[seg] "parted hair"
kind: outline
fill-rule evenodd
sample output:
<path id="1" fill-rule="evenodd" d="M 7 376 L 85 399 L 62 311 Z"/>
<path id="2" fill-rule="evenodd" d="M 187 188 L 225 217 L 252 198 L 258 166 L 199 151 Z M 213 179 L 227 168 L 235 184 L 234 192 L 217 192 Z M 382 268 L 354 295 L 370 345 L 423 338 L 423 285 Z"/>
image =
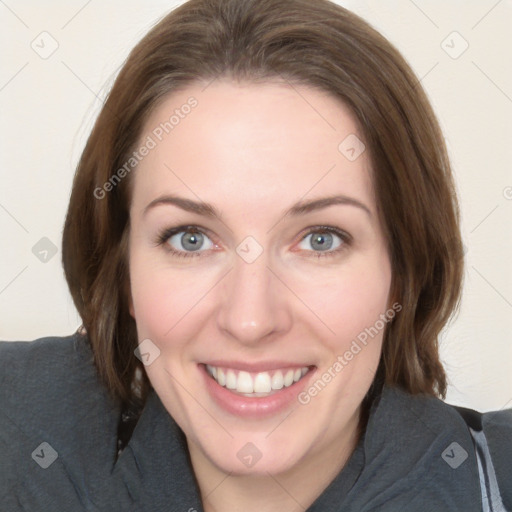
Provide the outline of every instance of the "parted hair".
<path id="1" fill-rule="evenodd" d="M 387 384 L 398 386 L 411 393 L 424 393 L 445 397 L 446 377 L 439 355 L 439 335 L 459 304 L 463 272 L 463 252 L 459 226 L 459 212 L 449 160 L 440 127 L 424 90 L 407 62 L 388 40 L 358 16 L 328 0 L 189 0 L 161 19 L 133 49 L 120 70 L 89 137 L 76 169 L 63 233 L 62 258 L 66 279 L 90 343 L 98 374 L 113 396 L 127 403 L 144 400 L 150 385 L 141 362 L 134 354 L 138 341 L 135 321 L 129 313 L 130 282 L 127 253 L 130 230 L 129 213 L 133 172 L 101 197 L 97 192 L 125 163 L 138 142 L 148 116 L 165 97 L 196 82 L 222 78 L 251 83 L 280 80 L 290 84 L 305 85 L 330 93 L 350 109 L 358 125 L 370 158 L 377 205 L 392 264 L 391 295 L 403 308 L 386 326 L 381 357 L 376 377 Z M 138 388 L 134 387 L 135 374 L 143 376 Z"/>

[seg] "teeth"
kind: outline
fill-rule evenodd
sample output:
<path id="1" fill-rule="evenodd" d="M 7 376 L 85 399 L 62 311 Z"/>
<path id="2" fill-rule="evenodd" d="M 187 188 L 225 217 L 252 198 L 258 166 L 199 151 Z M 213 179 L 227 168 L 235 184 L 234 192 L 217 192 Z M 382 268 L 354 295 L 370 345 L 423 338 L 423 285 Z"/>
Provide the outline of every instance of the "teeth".
<path id="1" fill-rule="evenodd" d="M 270 374 L 266 373 L 258 373 L 254 380 L 254 392 L 261 393 L 266 393 L 270 392 L 272 388 L 271 383 Z M 249 377 L 250 379 L 250 374 Z"/>
<path id="2" fill-rule="evenodd" d="M 285 387 L 289 387 L 293 382 L 294 376 L 294 371 L 289 369 L 284 377 L 284 385 Z"/>
<path id="3" fill-rule="evenodd" d="M 226 384 L 226 376 L 224 371 L 220 368 L 216 368 L 208 366 L 208 367 L 211 372 L 211 374 L 214 378 L 221 386 L 225 386 Z M 216 373 L 217 375 L 214 374 Z"/>
<path id="4" fill-rule="evenodd" d="M 236 390 L 243 393 L 254 393 L 254 384 L 252 379 L 249 373 L 243 371 L 239 371 Z"/>
<path id="5" fill-rule="evenodd" d="M 267 394 L 280 389 L 291 386 L 293 383 L 298 381 L 308 373 L 309 368 L 305 367 L 296 369 L 282 370 L 276 370 L 271 376 L 271 372 L 262 372 L 252 375 L 248 372 L 240 370 L 237 374 L 233 369 L 225 369 L 206 365 L 208 373 L 216 380 L 218 384 L 232 390 L 245 394 Z"/>
<path id="6" fill-rule="evenodd" d="M 283 388 L 284 384 L 284 379 L 283 375 L 281 371 L 277 371 L 273 376 L 271 382 L 271 388 L 275 390 L 278 390 Z M 307 368 L 306 370 L 305 374 L 306 372 L 307 374 Z"/>
<path id="7" fill-rule="evenodd" d="M 226 376 L 226 387 L 229 389 L 236 389 L 237 387 L 237 379 L 235 374 L 232 370 L 228 370 Z"/>

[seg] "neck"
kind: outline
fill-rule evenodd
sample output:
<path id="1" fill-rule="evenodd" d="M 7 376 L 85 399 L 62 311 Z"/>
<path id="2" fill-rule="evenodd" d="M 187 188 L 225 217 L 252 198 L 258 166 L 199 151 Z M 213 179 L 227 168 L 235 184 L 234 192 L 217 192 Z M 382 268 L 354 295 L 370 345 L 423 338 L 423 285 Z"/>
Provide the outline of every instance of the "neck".
<path id="1" fill-rule="evenodd" d="M 326 442 L 322 446 L 312 448 L 299 463 L 284 472 L 249 475 L 243 474 L 227 473 L 211 462 L 197 445 L 188 441 L 192 465 L 199 487 L 205 512 L 234 512 L 239 510 L 265 512 L 283 511 L 290 512 L 304 512 L 322 493 L 343 468 L 354 451 L 364 427 L 359 420 L 363 419 L 358 410 L 345 430 L 336 438 L 336 442 Z"/>

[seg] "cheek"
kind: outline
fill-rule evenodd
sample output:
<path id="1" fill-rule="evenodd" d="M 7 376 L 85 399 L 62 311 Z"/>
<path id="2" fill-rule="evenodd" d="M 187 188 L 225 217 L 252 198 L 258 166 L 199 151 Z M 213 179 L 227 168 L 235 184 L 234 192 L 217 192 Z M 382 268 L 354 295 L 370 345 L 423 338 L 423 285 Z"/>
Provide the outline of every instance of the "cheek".
<path id="1" fill-rule="evenodd" d="M 162 271 L 152 259 L 140 251 L 135 250 L 130 253 L 130 277 L 133 311 L 140 337 L 148 337 L 152 339 L 161 339 L 166 332 L 175 324 L 173 311 L 178 315 L 179 295 L 175 290 L 181 286 L 179 282 L 171 280 L 167 273 Z"/>
<path id="2" fill-rule="evenodd" d="M 388 308 L 389 293 L 391 281 L 391 273 L 390 266 L 386 258 L 379 258 L 377 262 L 359 260 L 356 265 L 341 270 L 317 288 L 311 303 L 320 317 L 331 330 L 332 336 L 326 338 L 331 349 L 337 351 L 346 350 L 352 341 L 360 335 L 364 340 L 364 333 L 377 324 L 379 332 L 378 336 L 372 329 L 376 342 L 381 336 L 381 326 L 380 315 L 384 314 Z"/>
<path id="3" fill-rule="evenodd" d="M 139 338 L 149 338 L 160 344 L 170 338 L 181 338 L 184 331 L 193 329 L 197 314 L 205 308 L 209 301 L 203 299 L 211 286 L 207 277 L 197 272 L 193 273 L 185 269 L 178 270 L 167 267 L 159 259 L 155 258 L 143 251 L 134 250 L 130 257 L 130 277 L 133 308 L 133 315 L 136 321 Z M 196 307 L 200 301 L 201 308 Z"/>

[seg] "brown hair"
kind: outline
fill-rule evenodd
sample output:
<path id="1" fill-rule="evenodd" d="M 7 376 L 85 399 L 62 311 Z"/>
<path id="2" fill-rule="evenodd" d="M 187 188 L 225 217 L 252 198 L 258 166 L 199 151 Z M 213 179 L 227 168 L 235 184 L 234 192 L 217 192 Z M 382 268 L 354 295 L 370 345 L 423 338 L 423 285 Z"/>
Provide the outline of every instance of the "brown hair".
<path id="1" fill-rule="evenodd" d="M 133 354 L 138 342 L 135 323 L 128 310 L 129 281 L 127 259 L 130 195 L 129 176 L 98 200 L 96 193 L 129 158 L 150 112 L 165 96 L 198 80 L 207 81 L 220 76 L 240 81 L 263 82 L 278 79 L 322 89 L 349 106 L 359 124 L 372 164 L 375 193 L 392 264 L 391 296 L 403 306 L 401 312 L 387 325 L 378 376 L 388 384 L 397 385 L 411 393 L 446 394 L 446 377 L 438 353 L 438 335 L 460 300 L 463 261 L 458 209 L 450 167 L 441 130 L 420 83 L 398 51 L 366 22 L 338 5 L 325 0 L 190 0 L 167 15 L 135 46 L 119 74 L 90 135 L 76 171 L 63 234 L 63 263 L 67 282 L 91 344 L 100 377 L 113 395 L 125 401 L 134 400 L 132 385 L 136 369 L 143 365 Z M 150 383 L 143 371 L 143 398 Z"/>

